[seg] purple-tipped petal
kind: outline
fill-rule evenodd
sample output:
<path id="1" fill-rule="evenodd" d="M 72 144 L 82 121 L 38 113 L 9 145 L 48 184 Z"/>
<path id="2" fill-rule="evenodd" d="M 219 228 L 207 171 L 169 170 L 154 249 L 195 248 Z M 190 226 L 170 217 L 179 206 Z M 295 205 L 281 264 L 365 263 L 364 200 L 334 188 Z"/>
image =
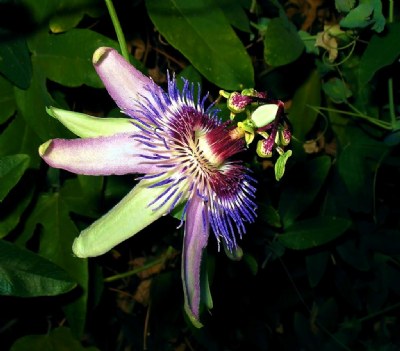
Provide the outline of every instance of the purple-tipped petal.
<path id="1" fill-rule="evenodd" d="M 55 168 L 60 168 L 74 173 L 88 175 L 119 175 L 135 173 L 145 174 L 155 171 L 159 171 L 154 163 L 150 163 L 140 155 L 151 155 L 142 144 L 132 138 L 131 134 L 125 133 L 106 137 L 75 139 L 56 139 L 50 140 L 43 144 L 39 148 L 39 153 L 46 163 Z"/>
<path id="2" fill-rule="evenodd" d="M 189 201 L 186 217 L 183 249 L 182 256 L 182 276 L 185 299 L 185 309 L 193 324 L 198 327 L 202 326 L 199 321 L 201 292 L 201 265 L 204 251 L 207 245 L 209 234 L 209 224 L 207 207 L 202 198 L 195 194 Z"/>
<path id="3" fill-rule="evenodd" d="M 93 55 L 93 64 L 99 76 L 103 82 L 108 92 L 123 112 L 132 117 L 137 117 L 148 123 L 146 116 L 139 114 L 135 108 L 135 101 L 138 100 L 147 104 L 146 97 L 150 103 L 154 102 L 154 95 L 162 96 L 163 90 L 158 86 L 149 78 L 144 75 L 124 59 L 115 49 L 106 47 L 100 47 Z"/>

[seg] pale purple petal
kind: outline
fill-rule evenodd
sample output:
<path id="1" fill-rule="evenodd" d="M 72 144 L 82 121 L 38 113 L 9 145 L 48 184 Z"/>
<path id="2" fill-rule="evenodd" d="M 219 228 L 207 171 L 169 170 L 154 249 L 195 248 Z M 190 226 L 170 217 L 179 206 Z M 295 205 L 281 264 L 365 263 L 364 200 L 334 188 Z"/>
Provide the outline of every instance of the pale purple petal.
<path id="1" fill-rule="evenodd" d="M 119 175 L 135 173 L 145 174 L 144 173 L 158 172 L 156 164 L 150 162 L 141 156 L 148 156 L 152 153 L 142 144 L 132 138 L 131 134 L 125 133 L 106 137 L 73 139 L 56 139 L 50 140 L 43 144 L 39 148 L 39 153 L 46 163 L 55 168 L 60 168 L 74 173 L 88 175 Z"/>
<path id="2" fill-rule="evenodd" d="M 207 245 L 209 234 L 209 224 L 207 207 L 202 198 L 196 194 L 189 200 L 186 216 L 184 240 L 182 256 L 182 276 L 185 299 L 185 309 L 189 317 L 195 326 L 202 326 L 199 321 L 201 292 L 201 266 L 204 251 Z"/>
<path id="3" fill-rule="evenodd" d="M 157 105 L 153 97 L 157 95 L 161 98 L 163 94 L 163 90 L 152 81 L 151 79 L 144 75 L 124 59 L 115 49 L 106 47 L 101 47 L 95 51 L 93 58 L 93 64 L 99 76 L 103 82 L 108 92 L 123 112 L 132 117 L 136 117 L 148 122 L 146 116 L 140 114 L 135 107 L 135 101 L 140 101 L 145 104 Z"/>

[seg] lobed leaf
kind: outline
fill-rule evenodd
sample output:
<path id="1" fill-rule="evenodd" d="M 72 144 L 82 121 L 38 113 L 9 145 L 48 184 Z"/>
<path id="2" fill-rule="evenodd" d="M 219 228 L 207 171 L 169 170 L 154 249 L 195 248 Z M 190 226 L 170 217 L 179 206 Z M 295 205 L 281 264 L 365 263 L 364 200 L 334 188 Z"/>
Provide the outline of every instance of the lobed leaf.
<path id="1" fill-rule="evenodd" d="M 212 0 L 193 0 L 189 2 L 184 0 L 146 0 L 146 5 L 151 19 L 161 34 L 165 37 L 167 41 L 184 55 L 200 73 L 210 81 L 223 89 L 232 90 L 238 90 L 254 86 L 253 68 L 251 60 L 244 47 L 230 25 L 222 10 Z"/>
<path id="2" fill-rule="evenodd" d="M 0 261 L 2 262 L 0 266 L 0 295 L 8 295 L 22 297 L 51 296 L 61 294 L 69 291 L 74 288 L 76 284 L 65 271 L 55 264 L 44 258 L 30 251 L 21 248 L 4 240 L 0 240 Z"/>

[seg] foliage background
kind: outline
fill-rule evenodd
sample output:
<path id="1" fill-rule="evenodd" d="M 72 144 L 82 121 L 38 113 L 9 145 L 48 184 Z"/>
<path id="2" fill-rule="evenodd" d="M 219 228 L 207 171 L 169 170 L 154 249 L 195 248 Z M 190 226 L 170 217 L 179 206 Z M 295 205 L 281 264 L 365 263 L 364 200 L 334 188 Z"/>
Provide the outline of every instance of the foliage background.
<path id="1" fill-rule="evenodd" d="M 5 350 L 318 350 L 400 350 L 399 326 L 400 291 L 399 172 L 399 82 L 400 28 L 398 3 L 392 0 L 258 0 L 146 0 L 114 1 L 131 53 L 131 63 L 165 87 L 167 69 L 202 85 L 203 91 L 210 91 L 210 100 L 218 99 L 218 89 L 235 90 L 251 87 L 285 101 L 294 136 L 291 146 L 293 152 L 281 182 L 274 181 L 273 160 L 259 159 L 251 148 L 244 156 L 258 178 L 258 220 L 240 242 L 245 253 L 241 261 L 230 260 L 211 239 L 208 255 L 214 309 L 203 314 L 204 329 L 194 329 L 183 315 L 180 273 L 181 232 L 174 217 L 165 217 L 102 257 L 83 261 L 72 256 L 71 243 L 81 230 L 103 214 L 134 186 L 134 177 L 86 177 L 48 168 L 38 157 L 37 147 L 49 138 L 74 136 L 45 113 L 45 107 L 50 105 L 100 116 L 120 115 L 91 66 L 91 55 L 98 46 L 119 47 L 105 3 L 99 0 L 0 0 L 0 239 L 0 345 Z"/>

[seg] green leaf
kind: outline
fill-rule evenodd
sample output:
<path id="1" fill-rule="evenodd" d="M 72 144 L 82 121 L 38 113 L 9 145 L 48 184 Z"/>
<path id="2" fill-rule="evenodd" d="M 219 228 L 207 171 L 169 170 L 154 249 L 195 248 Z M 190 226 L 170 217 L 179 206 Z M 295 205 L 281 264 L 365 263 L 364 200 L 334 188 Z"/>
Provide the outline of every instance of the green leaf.
<path id="1" fill-rule="evenodd" d="M 55 264 L 32 252 L 21 248 L 4 240 L 0 240 L 0 295 L 8 295 L 22 297 L 51 296 L 58 295 L 69 291 L 74 288 L 76 284 L 65 271 Z"/>
<path id="2" fill-rule="evenodd" d="M 32 73 L 31 64 L 28 48 L 24 39 L 15 39 L 13 40 L 0 42 L 0 73 L 4 75 L 11 83 L 22 89 L 28 89 L 30 82 Z"/>
<path id="3" fill-rule="evenodd" d="M 29 188 L 25 191 L 22 198 L 13 199 L 10 195 L 0 206 L 0 238 L 3 238 L 11 232 L 20 223 L 22 215 L 28 206 L 31 202 L 35 188 L 32 184 L 28 184 Z M 24 186 L 27 184 L 24 182 Z"/>
<path id="4" fill-rule="evenodd" d="M 30 166 L 33 168 L 38 168 L 40 163 L 40 158 L 37 149 L 40 143 L 40 141 L 38 137 L 26 123 L 20 114 L 18 114 L 14 119 L 0 135 L 0 156 L 15 154 L 27 154 L 30 156 L 31 160 Z"/>
<path id="5" fill-rule="evenodd" d="M 359 5 L 351 10 L 340 22 L 340 27 L 351 28 L 364 28 L 372 24 L 372 29 L 378 32 L 382 32 L 384 28 L 385 24 L 385 18 L 382 13 L 382 5 L 381 0 L 360 0 Z"/>
<path id="6" fill-rule="evenodd" d="M 1 76 L 0 77 L 0 125 L 6 121 L 15 112 L 16 108 L 12 84 L 6 80 L 6 79 Z"/>
<path id="7" fill-rule="evenodd" d="M 9 192 L 18 182 L 28 167 L 30 159 L 28 155 L 20 154 L 10 156 L 0 157 L 0 202 L 2 202 Z"/>
<path id="8" fill-rule="evenodd" d="M 171 45 L 181 52 L 192 64 L 196 69 L 210 81 L 220 87 L 227 90 L 240 90 L 244 88 L 249 88 L 254 86 L 253 68 L 251 60 L 244 47 L 231 27 L 222 10 L 211 0 L 146 0 L 146 5 L 151 19 L 159 31 Z"/>
<path id="9" fill-rule="evenodd" d="M 306 135 L 313 126 L 316 120 L 318 113 L 317 111 L 310 108 L 306 105 L 317 106 L 321 106 L 321 88 L 320 77 L 317 71 L 313 71 L 307 80 L 296 92 L 293 98 L 291 107 L 288 111 L 290 120 L 293 127 L 294 136 L 302 142 L 306 141 Z"/>
<path id="10" fill-rule="evenodd" d="M 314 248 L 325 244 L 335 239 L 345 232 L 351 225 L 351 221 L 347 219 L 327 216 L 321 216 L 296 222 L 288 228 L 282 235 L 278 236 L 278 240 L 285 246 L 291 249 L 300 250 Z"/>
<path id="11" fill-rule="evenodd" d="M 366 49 L 361 58 L 359 66 L 359 84 L 364 87 L 380 69 L 393 63 L 400 55 L 400 47 L 398 44 L 398 40 L 400 33 L 400 22 L 396 22 L 387 25 L 387 32 L 383 35 L 373 35 Z"/>
<path id="12" fill-rule="evenodd" d="M 349 240 L 344 243 L 335 247 L 340 256 L 343 260 L 354 268 L 363 271 L 369 270 L 370 266 L 368 260 L 367 253 L 365 249 L 361 247 L 357 247 L 354 240 Z"/>
<path id="13" fill-rule="evenodd" d="M 312 203 L 319 192 L 327 177 L 331 166 L 331 159 L 327 156 L 321 156 L 297 165 L 293 167 L 291 172 L 286 180 L 285 187 L 281 195 L 279 206 L 279 210 L 284 226 L 287 227 L 291 225 L 297 217 L 307 209 Z"/>
<path id="14" fill-rule="evenodd" d="M 292 150 L 287 150 L 284 154 L 280 155 L 275 164 L 274 170 L 275 172 L 275 177 L 278 182 L 283 176 L 285 171 L 285 167 L 288 159 L 292 154 Z"/>
<path id="15" fill-rule="evenodd" d="M 54 101 L 47 90 L 45 78 L 40 68 L 36 65 L 34 65 L 32 81 L 30 86 L 27 90 L 23 90 L 15 88 L 15 96 L 19 113 L 22 115 L 25 121 L 42 141 L 43 141 L 57 137 L 64 137 L 73 136 L 61 124 L 47 115 L 46 110 L 46 106 L 54 105 Z"/>
<path id="16" fill-rule="evenodd" d="M 334 77 L 334 78 L 328 80 L 327 82 L 323 83 L 322 88 L 325 93 L 331 98 L 333 102 L 338 103 L 342 103 L 346 102 L 348 98 L 352 96 L 352 92 L 344 81 L 338 78 Z"/>
<path id="17" fill-rule="evenodd" d="M 327 265 L 330 255 L 328 251 L 323 251 L 318 253 L 306 256 L 306 264 L 307 272 L 309 283 L 312 288 L 316 287 L 325 273 Z"/>
<path id="18" fill-rule="evenodd" d="M 303 51 L 305 46 L 298 33 L 295 26 L 285 18 L 274 18 L 269 22 L 265 33 L 264 42 L 264 58 L 267 64 L 275 67 L 285 65 L 295 61 L 299 58 Z"/>
<path id="19" fill-rule="evenodd" d="M 376 166 L 383 154 L 387 151 L 388 147 L 383 143 L 371 138 L 364 133 L 359 128 L 347 125 L 343 134 L 339 136 L 340 144 L 343 145 L 339 150 L 336 166 L 350 196 L 347 197 L 347 206 L 358 211 L 370 211 L 373 203 L 372 195 L 374 191 L 373 178 Z"/>
<path id="20" fill-rule="evenodd" d="M 26 241 L 40 223 L 42 228 L 39 253 L 64 269 L 78 282 L 82 290 L 81 295 L 64 307 L 65 312 L 70 325 L 76 335 L 81 335 L 84 328 L 86 316 L 86 308 L 88 293 L 88 271 L 87 260 L 74 257 L 72 253 L 72 242 L 78 234 L 78 230 L 69 217 L 69 210 L 59 193 L 55 193 L 50 195 L 42 195 L 32 213 L 26 223 L 25 229 L 22 235 Z"/>
<path id="21" fill-rule="evenodd" d="M 100 0 L 57 0 L 58 6 L 57 13 L 50 18 L 49 24 L 50 30 L 54 33 L 59 33 L 67 31 L 77 26 L 86 14 L 92 17 L 98 17 L 104 10 L 99 6 Z"/>
<path id="22" fill-rule="evenodd" d="M 32 37 L 28 42 L 29 47 L 32 52 L 32 61 L 41 71 L 45 77 L 60 84 L 70 87 L 76 87 L 84 84 L 94 87 L 102 87 L 103 85 L 92 64 L 92 55 L 97 48 L 103 46 L 113 47 L 118 49 L 118 44 L 114 41 L 102 35 L 87 29 L 73 29 L 65 33 L 59 34 L 50 34 L 43 31 Z"/>
<path id="23" fill-rule="evenodd" d="M 318 55 L 319 54 L 319 50 L 317 46 L 315 45 L 316 43 L 316 36 L 304 31 L 301 30 L 297 32 L 299 36 L 303 42 L 304 43 L 306 52 L 312 54 Z"/>
<path id="24" fill-rule="evenodd" d="M 344 12 L 346 13 L 350 11 L 350 10 L 354 8 L 356 0 L 335 0 L 335 5 L 336 9 L 340 12 Z"/>
<path id="25" fill-rule="evenodd" d="M 250 22 L 248 18 L 244 9 L 240 3 L 240 1 L 236 1 L 216 0 L 219 6 L 227 18 L 230 24 L 236 28 L 244 32 L 251 33 L 250 26 Z"/>
<path id="26" fill-rule="evenodd" d="M 60 327 L 51 331 L 50 333 L 41 335 L 27 335 L 22 337 L 16 341 L 11 347 L 10 351 L 24 351 L 26 350 L 35 351 L 97 351 L 98 349 L 94 347 L 83 347 L 78 340 L 74 338 L 72 334 L 70 329 L 65 327 Z"/>

